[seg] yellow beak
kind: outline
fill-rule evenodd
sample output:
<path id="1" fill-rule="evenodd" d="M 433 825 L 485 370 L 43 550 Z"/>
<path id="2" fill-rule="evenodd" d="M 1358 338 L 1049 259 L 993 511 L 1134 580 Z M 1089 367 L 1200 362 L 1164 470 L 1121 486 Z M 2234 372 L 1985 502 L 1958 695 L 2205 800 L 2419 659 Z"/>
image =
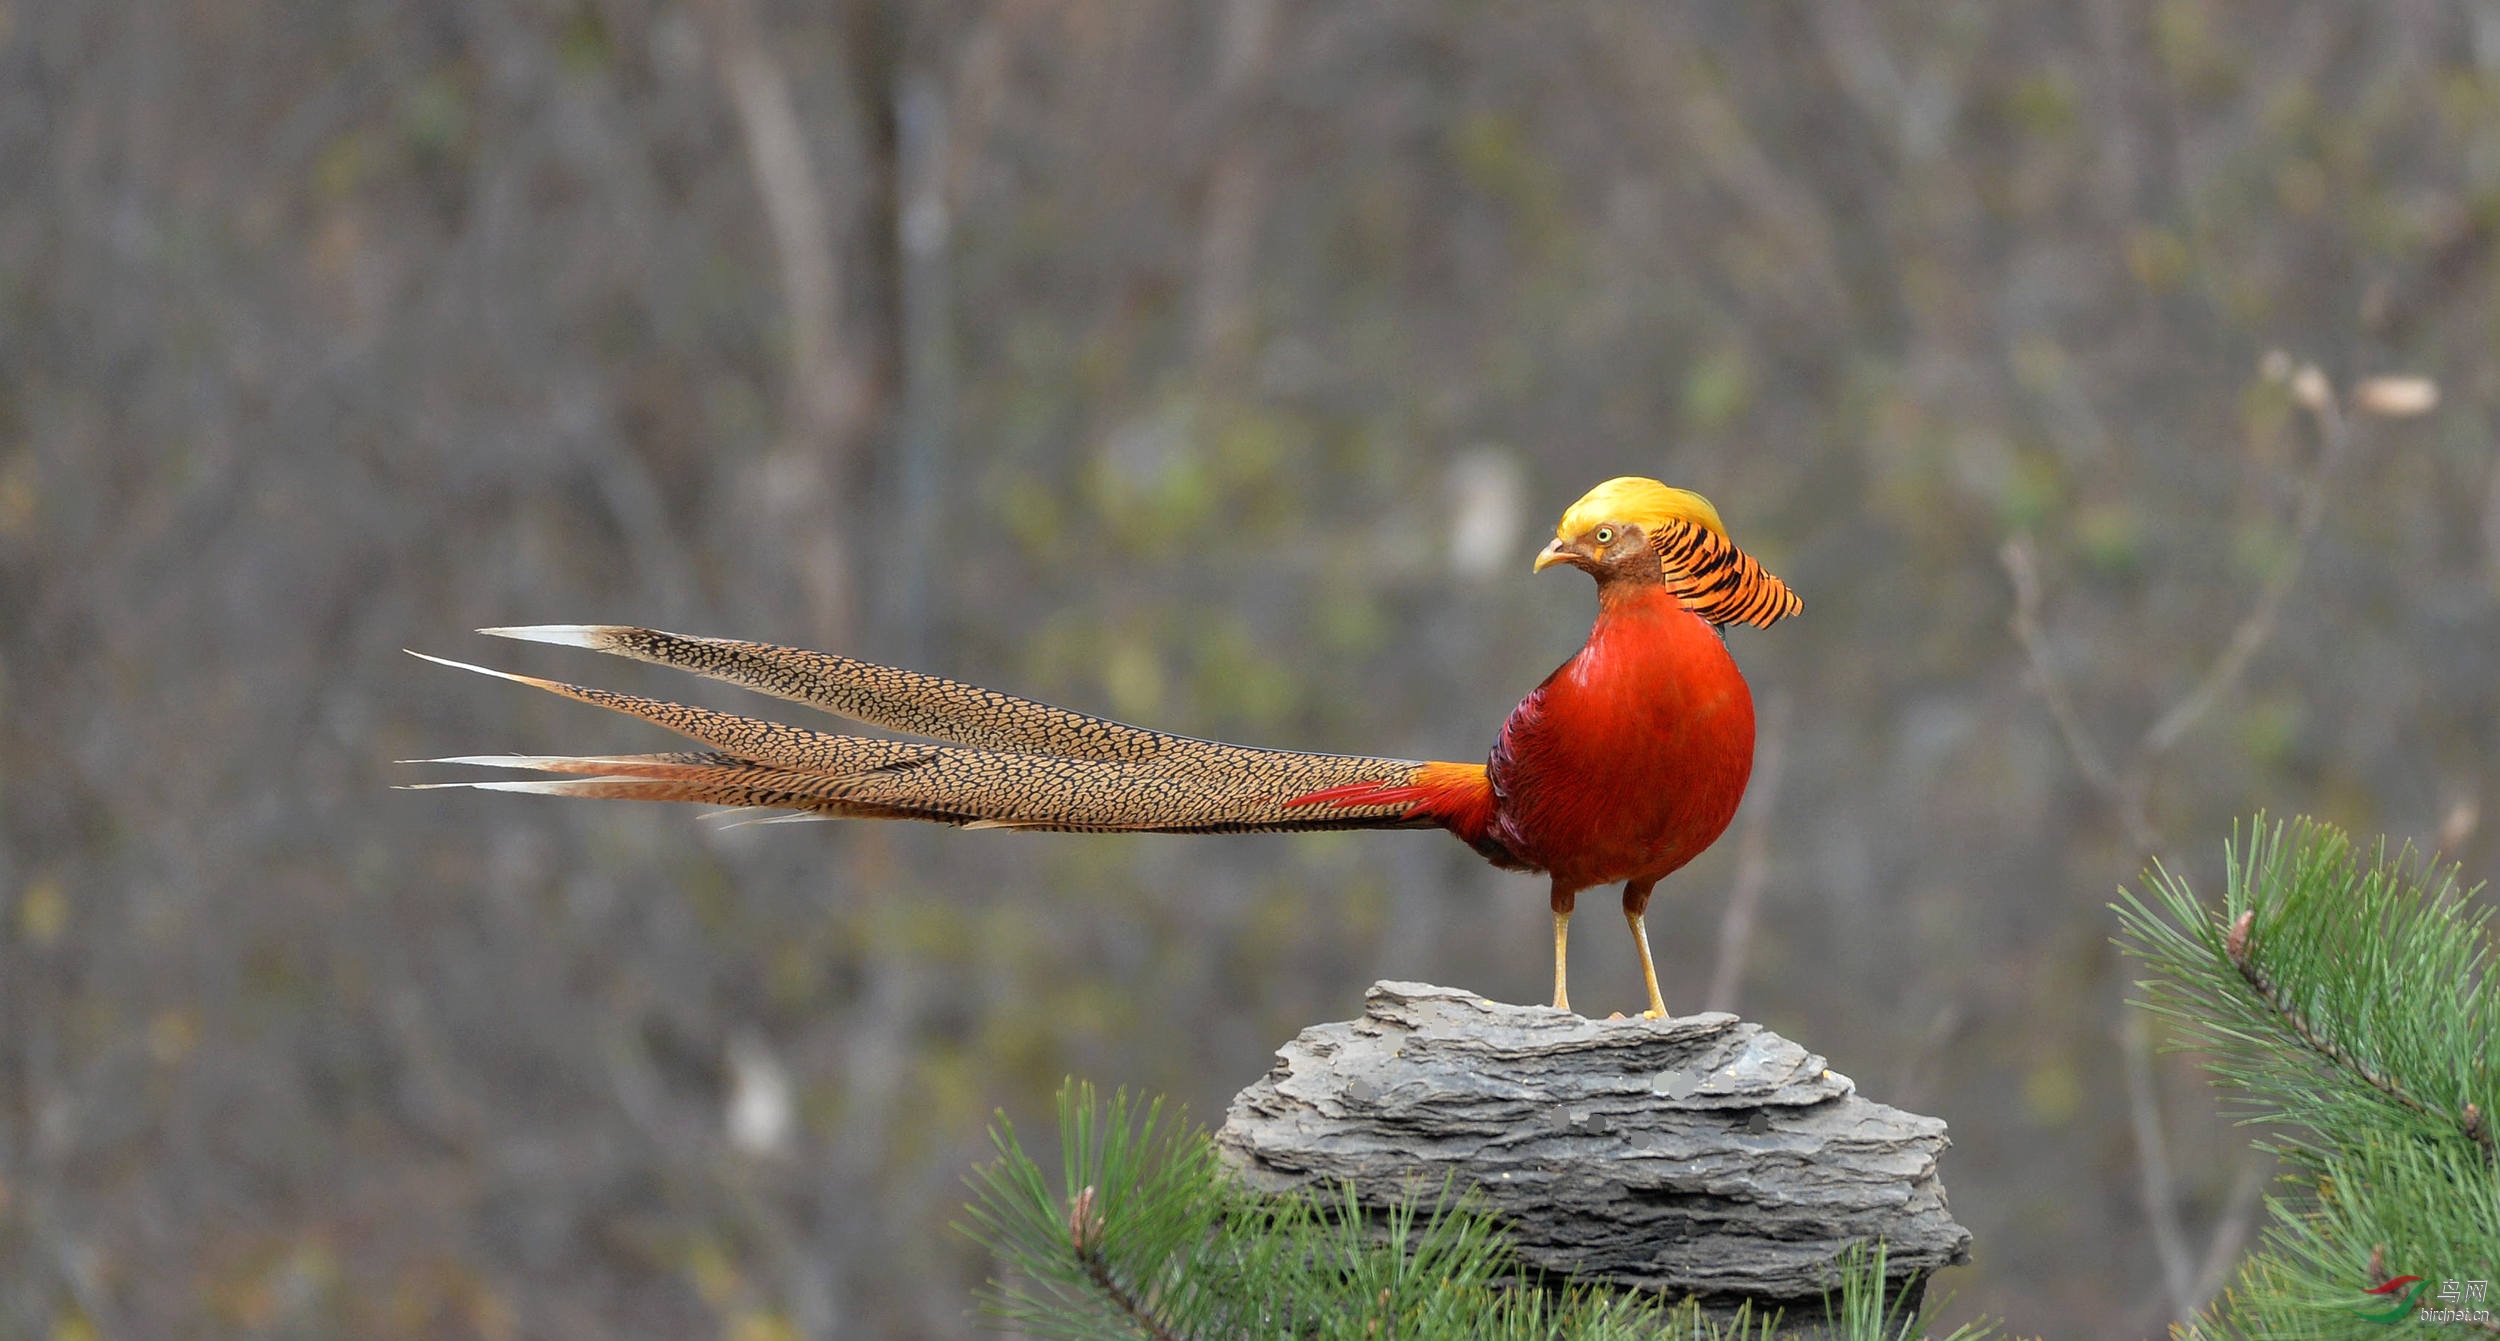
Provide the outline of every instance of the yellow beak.
<path id="1" fill-rule="evenodd" d="M 1558 537 L 1551 541 L 1539 552 L 1534 561 L 1532 572 L 1540 572 L 1554 564 L 1567 561 L 1572 556 L 1565 541 Z"/>

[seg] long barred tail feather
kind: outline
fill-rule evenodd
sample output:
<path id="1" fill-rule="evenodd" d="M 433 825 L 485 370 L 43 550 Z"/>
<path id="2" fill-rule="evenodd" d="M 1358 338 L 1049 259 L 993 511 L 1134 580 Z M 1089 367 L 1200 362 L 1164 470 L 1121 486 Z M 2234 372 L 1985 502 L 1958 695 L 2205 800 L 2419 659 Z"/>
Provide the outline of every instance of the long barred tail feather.
<path id="1" fill-rule="evenodd" d="M 976 748 L 1089 759 L 1183 759 L 1196 754 L 1221 754 L 1241 748 L 1142 728 L 939 677 L 831 654 L 766 644 L 611 625 L 548 625 L 480 629 L 483 634 L 589 649 L 687 671 L 802 704 L 880 729 Z"/>
<path id="2" fill-rule="evenodd" d="M 704 751 L 622 756 L 462 756 L 422 762 L 505 767 L 558 777 L 427 784 L 598 798 L 688 801 L 737 808 L 793 810 L 824 817 L 915 818 L 970 827 L 1089 831 L 1234 832 L 1431 826 L 1440 821 L 1410 802 L 1407 788 L 1431 766 L 1413 760 L 1262 749 L 1157 732 L 930 676 L 822 653 L 619 626 L 538 626 L 485 632 L 608 652 L 689 670 L 887 729 L 934 738 L 942 744 L 843 735 L 427 657 L 427 661 L 504 678 L 651 722 L 710 747 Z"/>
<path id="3" fill-rule="evenodd" d="M 412 652 L 422 660 L 519 683 L 644 720 L 743 760 L 807 771 L 843 773 L 913 761 L 927 757 L 936 747 L 929 744 L 834 734 L 672 702 L 543 679 Z"/>

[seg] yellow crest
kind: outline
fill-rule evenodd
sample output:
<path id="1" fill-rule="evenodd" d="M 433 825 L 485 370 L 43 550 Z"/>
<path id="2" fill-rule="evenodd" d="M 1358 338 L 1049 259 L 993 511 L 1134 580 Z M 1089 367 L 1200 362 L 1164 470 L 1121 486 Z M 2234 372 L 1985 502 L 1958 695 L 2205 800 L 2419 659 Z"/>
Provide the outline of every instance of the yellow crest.
<path id="1" fill-rule="evenodd" d="M 1557 526 L 1557 539 L 1567 542 L 1606 522 L 1639 526 L 1659 558 L 1665 579 L 1686 607 L 1715 625 L 1741 623 L 1765 626 L 1799 612 L 1803 603 L 1795 593 L 1732 543 L 1715 508 L 1703 496 L 1640 477 L 1619 477 L 1597 485 L 1566 511 Z"/>
<path id="2" fill-rule="evenodd" d="M 1696 524 L 1725 538 L 1726 531 L 1715 508 L 1706 498 L 1690 491 L 1670 487 L 1645 477 L 1617 477 L 1597 485 L 1565 511 L 1557 526 L 1556 537 L 1568 541 L 1604 521 L 1634 524 L 1653 534 L 1670 521 Z"/>

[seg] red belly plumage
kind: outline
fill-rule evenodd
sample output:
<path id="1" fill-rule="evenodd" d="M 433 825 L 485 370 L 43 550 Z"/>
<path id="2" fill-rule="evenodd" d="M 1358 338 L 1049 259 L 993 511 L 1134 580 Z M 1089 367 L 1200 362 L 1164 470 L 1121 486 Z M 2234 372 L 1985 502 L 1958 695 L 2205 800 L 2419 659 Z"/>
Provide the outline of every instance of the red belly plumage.
<path id="1" fill-rule="evenodd" d="M 1664 588 L 1652 586 L 1609 600 L 1583 649 L 1522 701 L 1507 722 L 1487 767 L 1495 802 L 1485 837 L 1521 864 L 1549 872 L 1560 889 L 1658 879 L 1687 863 L 1721 836 L 1740 803 L 1751 769 L 1755 719 L 1749 690 L 1719 635 Z"/>

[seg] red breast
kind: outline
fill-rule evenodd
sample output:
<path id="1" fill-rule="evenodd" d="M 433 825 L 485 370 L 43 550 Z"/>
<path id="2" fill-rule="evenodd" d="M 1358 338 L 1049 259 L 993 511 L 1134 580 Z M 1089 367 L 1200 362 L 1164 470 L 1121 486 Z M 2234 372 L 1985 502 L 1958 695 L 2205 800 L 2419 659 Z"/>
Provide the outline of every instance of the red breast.
<path id="1" fill-rule="evenodd" d="M 1492 831 L 1504 847 L 1573 888 L 1664 877 L 1709 846 L 1725 830 L 1740 803 L 1751 769 L 1755 722 L 1750 692 L 1719 634 L 1665 588 L 1652 585 L 1607 600 L 1585 646 L 1520 703 L 1506 723 L 1488 766 L 1498 808 Z"/>

